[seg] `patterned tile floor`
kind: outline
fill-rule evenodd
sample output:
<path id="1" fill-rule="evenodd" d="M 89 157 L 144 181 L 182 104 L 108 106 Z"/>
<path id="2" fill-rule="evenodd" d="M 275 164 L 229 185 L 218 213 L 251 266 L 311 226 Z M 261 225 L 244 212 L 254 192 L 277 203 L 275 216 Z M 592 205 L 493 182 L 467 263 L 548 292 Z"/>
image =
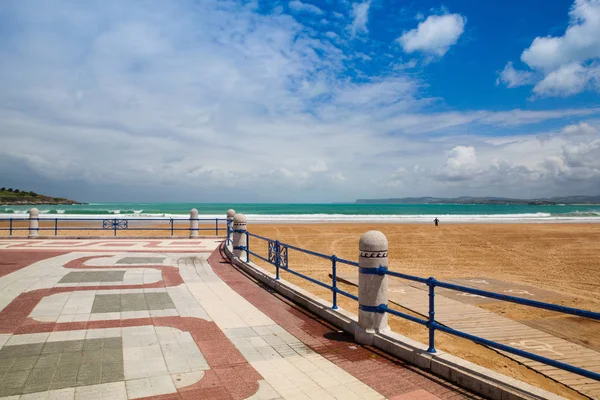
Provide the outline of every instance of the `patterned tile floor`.
<path id="1" fill-rule="evenodd" d="M 0 244 L 0 399 L 225 399 L 360 399 L 401 398 L 405 399 L 468 398 L 469 394 L 426 373 L 374 350 L 354 344 L 351 338 L 289 302 L 266 291 L 222 259 L 215 240 L 194 240 L 195 246 L 183 245 L 181 241 L 128 241 L 130 249 L 119 245 L 121 240 L 41 241 L 23 241 Z"/>

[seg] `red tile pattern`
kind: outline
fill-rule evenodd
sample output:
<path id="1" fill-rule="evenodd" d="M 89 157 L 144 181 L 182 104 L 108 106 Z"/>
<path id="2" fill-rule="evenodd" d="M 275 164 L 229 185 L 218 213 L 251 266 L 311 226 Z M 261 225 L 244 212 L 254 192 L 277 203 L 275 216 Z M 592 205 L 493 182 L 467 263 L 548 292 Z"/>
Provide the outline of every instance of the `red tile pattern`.
<path id="1" fill-rule="evenodd" d="M 0 254 L 0 277 L 2 277 L 34 263 L 48 258 L 58 256 L 67 253 L 63 251 L 48 251 L 32 253 L 30 252 L 8 252 L 2 251 Z"/>
<path id="2" fill-rule="evenodd" d="M 235 291 L 268 316 L 287 331 L 295 336 L 313 350 L 383 395 L 389 397 L 416 391 L 422 389 L 442 399 L 452 399 L 475 398 L 472 394 L 408 363 L 404 362 L 374 348 L 354 343 L 353 337 L 346 333 L 340 333 L 338 329 L 284 298 L 262 288 L 226 260 L 219 247 L 209 258 L 209 263 L 217 275 Z"/>
<path id="3" fill-rule="evenodd" d="M 66 268 L 82 269 L 89 268 L 154 268 L 162 271 L 163 281 L 142 285 L 57 287 L 22 293 L 0 312 L 0 332 L 17 334 L 90 329 L 139 326 L 148 325 L 173 327 L 190 333 L 211 369 L 206 371 L 204 377 L 197 383 L 181 388 L 176 393 L 146 398 L 150 400 L 190 399 L 208 398 L 213 399 L 245 399 L 258 391 L 258 381 L 263 378 L 246 360 L 214 322 L 190 317 L 155 317 L 115 320 L 62 323 L 36 321 L 27 317 L 38 303 L 46 296 L 57 293 L 86 290 L 135 289 L 181 285 L 183 280 L 177 267 L 161 265 L 128 265 L 102 266 L 86 266 L 85 262 L 96 257 L 81 257 L 65 264 Z M 47 252 L 23 252 L 17 258 L 14 252 L 12 258 L 6 258 L 7 252 L 0 250 L 0 259 L 14 259 L 14 264 L 22 268 L 34 262 L 65 253 Z"/>

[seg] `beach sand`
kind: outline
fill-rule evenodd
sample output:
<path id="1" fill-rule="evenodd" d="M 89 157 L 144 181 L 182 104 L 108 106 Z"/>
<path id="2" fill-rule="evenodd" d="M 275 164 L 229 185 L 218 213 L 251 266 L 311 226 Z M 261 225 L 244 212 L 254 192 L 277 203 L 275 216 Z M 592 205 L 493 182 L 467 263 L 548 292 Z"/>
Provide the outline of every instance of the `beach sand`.
<path id="1" fill-rule="evenodd" d="M 356 261 L 358 257 L 358 242 L 362 233 L 372 229 L 380 230 L 388 237 L 390 269 L 408 274 L 447 280 L 461 278 L 476 278 L 491 279 L 541 289 L 550 294 L 549 302 L 600 312 L 600 224 L 444 224 L 440 226 L 404 224 L 261 224 L 247 225 L 250 232 L 307 249 Z M 494 302 L 478 306 L 547 332 L 564 337 L 600 352 L 600 323 L 582 318 L 561 316 L 556 313 L 503 302 Z M 436 347 L 478 364 L 569 398 L 584 398 L 577 393 L 494 351 L 464 340 L 437 332 Z M 331 262 L 290 250 L 290 267 L 311 277 L 330 283 Z M 390 326 L 394 330 L 426 344 L 427 332 L 424 327 L 390 316 Z M 283 271 L 281 277 L 326 299 L 331 300 L 331 292 Z M 117 236 L 168 236 L 169 231 L 119 231 Z M 267 249 L 265 241 L 250 237 L 250 249 L 266 257 Z M 85 236 L 103 234 L 112 237 L 112 231 L 72 231 L 58 232 L 62 235 Z M 357 303 L 339 295 L 339 306 L 357 314 Z M 339 272 L 355 272 L 355 268 L 341 264 L 337 267 Z M 272 266 L 253 257 L 253 261 L 274 273 Z M 340 284 L 341 289 L 357 294 L 355 286 Z M 180 236 L 187 236 L 190 231 L 183 230 L 174 232 Z"/>

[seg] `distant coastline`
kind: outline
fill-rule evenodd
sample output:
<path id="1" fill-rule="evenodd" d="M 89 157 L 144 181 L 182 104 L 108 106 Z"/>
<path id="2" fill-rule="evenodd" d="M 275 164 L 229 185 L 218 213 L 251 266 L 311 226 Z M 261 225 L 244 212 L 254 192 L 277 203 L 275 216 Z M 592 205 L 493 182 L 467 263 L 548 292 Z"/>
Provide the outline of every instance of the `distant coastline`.
<path id="1" fill-rule="evenodd" d="M 70 205 L 83 204 L 76 201 L 64 198 L 48 196 L 29 191 L 24 191 L 17 189 L 1 187 L 0 190 L 0 205 L 4 206 L 11 205 Z"/>
<path id="2" fill-rule="evenodd" d="M 474 197 L 464 196 L 453 198 L 423 197 L 390 198 L 386 199 L 360 199 L 356 200 L 355 204 L 426 204 L 451 205 L 449 204 L 462 205 L 476 204 L 485 205 L 600 205 L 600 196 L 587 196 L 578 195 L 572 196 L 546 198 L 522 199 L 495 197 Z"/>

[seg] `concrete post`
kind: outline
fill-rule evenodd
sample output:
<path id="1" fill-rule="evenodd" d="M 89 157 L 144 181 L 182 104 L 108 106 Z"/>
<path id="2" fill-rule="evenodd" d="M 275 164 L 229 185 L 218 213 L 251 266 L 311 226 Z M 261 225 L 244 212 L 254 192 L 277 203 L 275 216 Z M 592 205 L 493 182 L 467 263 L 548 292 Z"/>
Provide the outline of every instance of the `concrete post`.
<path id="1" fill-rule="evenodd" d="M 190 234 L 189 238 L 197 238 L 198 236 L 198 228 L 199 224 L 198 217 L 198 210 L 194 208 L 190 210 Z"/>
<path id="2" fill-rule="evenodd" d="M 29 211 L 29 233 L 28 238 L 37 238 L 39 235 L 39 230 L 38 232 L 39 224 L 39 213 L 38 209 L 32 207 Z"/>
<path id="3" fill-rule="evenodd" d="M 247 227 L 247 217 L 243 214 L 239 213 L 234 215 L 232 226 L 233 232 L 232 236 L 233 244 L 233 255 L 243 261 L 247 261 L 247 254 L 246 250 L 247 242 L 247 237 L 246 233 Z"/>
<path id="4" fill-rule="evenodd" d="M 358 343 L 369 345 L 373 344 L 374 334 L 378 332 L 384 332 L 388 330 L 387 313 L 376 310 L 375 307 L 382 304 L 387 306 L 388 302 L 388 280 L 387 275 L 381 275 L 367 272 L 375 271 L 380 266 L 388 268 L 388 241 L 384 234 L 378 231 L 368 231 L 361 236 L 359 243 L 359 317 L 358 326 L 355 332 L 355 338 Z"/>
<path id="5" fill-rule="evenodd" d="M 230 209 L 226 211 L 227 219 L 227 238 L 228 242 L 226 244 L 228 245 L 231 238 L 232 231 L 233 217 L 236 215 L 235 210 L 231 209 Z"/>

